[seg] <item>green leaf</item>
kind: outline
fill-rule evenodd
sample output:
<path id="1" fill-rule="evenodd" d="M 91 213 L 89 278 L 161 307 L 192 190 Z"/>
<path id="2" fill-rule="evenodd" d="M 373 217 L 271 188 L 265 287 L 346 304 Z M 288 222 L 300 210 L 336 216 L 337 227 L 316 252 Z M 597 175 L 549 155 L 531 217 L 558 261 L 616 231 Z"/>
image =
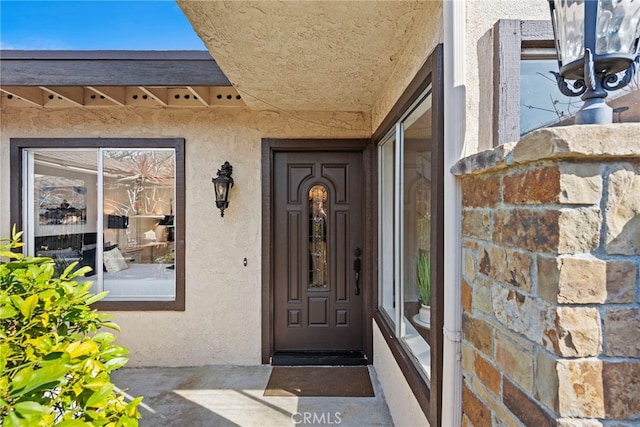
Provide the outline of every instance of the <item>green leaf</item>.
<path id="1" fill-rule="evenodd" d="M 117 425 L 116 423 L 116 427 L 137 427 L 139 422 L 135 419 L 128 417 L 123 417 L 119 419 Z"/>
<path id="2" fill-rule="evenodd" d="M 30 423 L 26 420 L 19 418 L 15 412 L 10 412 L 4 420 L 3 422 L 3 426 L 6 427 L 30 427 Z"/>
<path id="3" fill-rule="evenodd" d="M 92 268 L 88 266 L 84 266 L 73 272 L 69 275 L 69 278 L 82 277 L 83 277 L 87 274 L 86 273 L 93 271 L 93 269 Z"/>
<path id="4" fill-rule="evenodd" d="M 120 331 L 120 328 L 116 323 L 107 321 L 109 322 L 105 322 L 101 323 L 101 327 L 105 327 L 118 331 Z"/>
<path id="5" fill-rule="evenodd" d="M 29 296 L 20 307 L 20 310 L 23 315 L 27 318 L 31 318 L 35 309 L 37 306 L 39 299 L 37 294 L 36 294 Z"/>
<path id="6" fill-rule="evenodd" d="M 32 401 L 26 401 L 24 402 L 20 402 L 13 405 L 15 411 L 19 414 L 24 418 L 35 415 L 45 414 L 49 413 L 50 409 L 36 402 Z"/>
<path id="7" fill-rule="evenodd" d="M 38 294 L 40 299 L 48 299 L 57 295 L 56 291 L 53 289 L 48 289 L 43 291 Z"/>
<path id="8" fill-rule="evenodd" d="M 89 305 L 90 305 L 102 299 L 108 295 L 109 291 L 103 291 L 98 294 L 94 295 L 86 300 L 85 303 Z"/>
<path id="9" fill-rule="evenodd" d="M 29 367 L 22 370 L 15 376 L 12 385 L 13 390 L 10 395 L 12 396 L 25 395 L 44 386 L 48 388 L 52 388 L 59 384 L 63 380 L 68 369 L 65 365 L 50 365 L 34 371 Z M 20 378 L 20 382 L 15 379 L 25 370 L 23 377 Z"/>
<path id="10" fill-rule="evenodd" d="M 4 257 L 10 259 L 19 259 L 21 258 L 21 254 L 13 252 L 7 251 L 4 251 L 0 252 L 0 257 Z"/>
<path id="11" fill-rule="evenodd" d="M 27 366 L 16 373 L 12 380 L 11 384 L 11 388 L 15 390 L 21 390 L 25 388 L 29 383 L 33 374 L 33 367 Z"/>
<path id="12" fill-rule="evenodd" d="M 125 410 L 128 416 L 137 418 L 138 413 L 137 409 L 138 405 L 142 402 L 143 398 L 142 396 L 139 396 L 130 401 L 126 406 Z"/>
<path id="13" fill-rule="evenodd" d="M 13 304 L 16 308 L 20 309 L 24 302 L 23 298 L 22 298 L 18 295 L 11 295 L 10 297 Z"/>
<path id="14" fill-rule="evenodd" d="M 17 231 L 17 225 L 15 224 L 13 224 L 12 229 L 12 240 L 16 242 L 19 241 L 24 232 L 25 231 Z"/>
<path id="15" fill-rule="evenodd" d="M 56 427 L 91 427 L 92 425 L 91 423 L 82 421 L 79 419 L 69 419 L 56 424 Z"/>
<path id="16" fill-rule="evenodd" d="M 53 345 L 50 337 L 46 335 L 42 335 L 35 338 L 25 340 L 24 343 L 30 345 L 36 348 L 42 352 L 47 352 Z"/>
<path id="17" fill-rule="evenodd" d="M 61 279 L 68 279 L 75 267 L 77 266 L 78 262 L 77 260 L 66 267 L 64 271 L 60 276 Z"/>
<path id="18" fill-rule="evenodd" d="M 105 368 L 109 371 L 123 367 L 128 361 L 128 358 L 122 357 L 116 357 L 104 363 Z"/>
<path id="19" fill-rule="evenodd" d="M 11 318 L 17 315 L 19 313 L 16 309 L 9 305 L 5 305 L 0 307 L 0 319 L 4 319 Z"/>
<path id="20" fill-rule="evenodd" d="M 100 353 L 101 357 L 105 358 L 105 359 L 117 357 L 125 355 L 129 353 L 127 349 L 123 347 L 113 344 L 108 347 L 108 348 L 101 351 Z"/>
<path id="21" fill-rule="evenodd" d="M 111 384 L 109 381 L 101 378 L 94 378 L 87 381 L 84 386 L 87 390 L 88 389 L 96 391 L 107 385 Z"/>
<path id="22" fill-rule="evenodd" d="M 69 353 L 65 352 L 57 351 L 45 355 L 42 359 L 44 364 L 58 363 L 62 364 L 66 364 L 70 362 L 70 358 Z"/>
<path id="23" fill-rule="evenodd" d="M 73 294 L 75 289 L 75 287 L 69 282 L 64 281 L 60 283 L 60 285 L 67 295 L 68 294 Z"/>
<path id="24" fill-rule="evenodd" d="M 67 351 L 72 359 L 75 358 L 86 355 L 98 350 L 99 348 L 98 344 L 94 342 L 89 340 L 90 341 L 75 342 L 69 345 Z"/>
<path id="25" fill-rule="evenodd" d="M 112 333 L 106 332 L 98 332 L 100 333 L 96 333 L 93 337 L 93 340 L 99 343 L 103 343 L 104 342 L 108 343 L 112 342 L 115 338 L 115 337 Z"/>
<path id="26" fill-rule="evenodd" d="M 108 401 L 111 396 L 114 386 L 113 384 L 109 384 L 104 386 L 100 389 L 91 395 L 87 401 L 85 407 L 103 407 L 107 405 Z"/>
<path id="27" fill-rule="evenodd" d="M 81 284 L 77 285 L 76 290 L 76 295 L 79 296 L 88 293 L 91 288 L 93 284 L 92 282 L 84 282 Z"/>

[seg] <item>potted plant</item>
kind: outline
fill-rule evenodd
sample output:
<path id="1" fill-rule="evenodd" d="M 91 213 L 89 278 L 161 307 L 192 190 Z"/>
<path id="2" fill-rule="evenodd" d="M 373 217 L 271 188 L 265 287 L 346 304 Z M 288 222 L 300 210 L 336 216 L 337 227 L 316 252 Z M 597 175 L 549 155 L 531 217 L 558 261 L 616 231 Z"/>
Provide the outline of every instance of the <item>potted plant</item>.
<path id="1" fill-rule="evenodd" d="M 419 312 L 419 320 L 429 326 L 430 326 L 430 312 L 431 290 L 431 265 L 430 254 L 425 252 L 420 252 L 417 259 L 417 283 L 418 291 L 421 302 L 421 306 Z"/>

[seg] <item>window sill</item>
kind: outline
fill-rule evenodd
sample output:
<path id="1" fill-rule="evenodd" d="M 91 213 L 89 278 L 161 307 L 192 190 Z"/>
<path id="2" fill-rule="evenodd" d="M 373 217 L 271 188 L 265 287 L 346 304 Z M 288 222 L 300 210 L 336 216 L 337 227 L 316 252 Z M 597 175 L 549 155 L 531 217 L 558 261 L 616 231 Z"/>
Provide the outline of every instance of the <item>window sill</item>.
<path id="1" fill-rule="evenodd" d="M 185 305 L 183 301 L 101 301 L 92 305 L 92 308 L 98 309 L 100 311 L 185 311 Z"/>
<path id="2" fill-rule="evenodd" d="M 423 371 L 422 375 L 426 376 L 427 381 L 431 381 L 431 350 L 430 346 L 426 340 L 407 319 L 403 319 L 405 326 L 405 334 L 402 338 L 402 342 L 404 346 L 405 353 L 407 346 L 411 353 L 406 355 L 410 358 L 414 360 L 414 367 L 417 363 L 417 368 Z"/>

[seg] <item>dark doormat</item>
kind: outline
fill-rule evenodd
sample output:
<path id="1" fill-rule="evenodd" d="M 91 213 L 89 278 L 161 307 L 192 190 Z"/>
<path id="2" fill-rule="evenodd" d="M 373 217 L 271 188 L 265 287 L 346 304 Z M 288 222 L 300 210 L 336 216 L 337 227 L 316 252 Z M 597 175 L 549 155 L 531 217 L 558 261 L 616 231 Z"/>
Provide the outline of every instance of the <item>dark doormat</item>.
<path id="1" fill-rule="evenodd" d="M 367 365 L 367 359 L 362 351 L 275 351 L 272 355 L 271 362 L 272 366 L 356 366 Z"/>
<path id="2" fill-rule="evenodd" d="M 349 366 L 347 367 L 273 367 L 269 381 L 263 396 L 294 396 L 317 397 L 375 397 L 367 366 Z"/>

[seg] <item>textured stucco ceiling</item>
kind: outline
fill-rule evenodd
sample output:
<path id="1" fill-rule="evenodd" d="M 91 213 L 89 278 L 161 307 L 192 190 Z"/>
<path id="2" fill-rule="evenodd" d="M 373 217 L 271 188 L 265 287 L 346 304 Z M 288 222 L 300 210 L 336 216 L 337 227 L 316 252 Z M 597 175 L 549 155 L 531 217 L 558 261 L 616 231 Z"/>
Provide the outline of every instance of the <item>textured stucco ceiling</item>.
<path id="1" fill-rule="evenodd" d="M 396 64 L 410 35 L 421 16 L 435 6 L 433 1 L 206 1 L 177 0 L 180 6 L 220 67 L 251 107 L 265 109 L 345 111 L 370 111 Z"/>

